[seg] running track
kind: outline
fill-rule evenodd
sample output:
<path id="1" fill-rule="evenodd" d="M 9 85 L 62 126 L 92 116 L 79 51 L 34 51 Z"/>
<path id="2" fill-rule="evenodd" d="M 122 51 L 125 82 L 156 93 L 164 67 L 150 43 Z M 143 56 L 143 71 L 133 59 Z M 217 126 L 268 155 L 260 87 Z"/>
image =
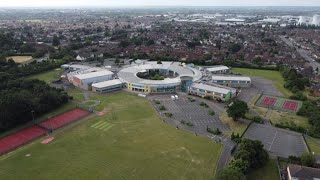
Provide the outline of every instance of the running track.
<path id="1" fill-rule="evenodd" d="M 18 148 L 23 145 L 28 143 L 35 139 L 40 137 L 48 133 L 48 129 L 57 129 L 70 123 L 86 116 L 90 113 L 89 112 L 81 109 L 75 109 L 52 118 L 40 124 L 40 126 L 35 125 L 31 127 L 23 129 L 1 139 L 0 140 L 0 155 L 7 153 L 13 150 Z"/>

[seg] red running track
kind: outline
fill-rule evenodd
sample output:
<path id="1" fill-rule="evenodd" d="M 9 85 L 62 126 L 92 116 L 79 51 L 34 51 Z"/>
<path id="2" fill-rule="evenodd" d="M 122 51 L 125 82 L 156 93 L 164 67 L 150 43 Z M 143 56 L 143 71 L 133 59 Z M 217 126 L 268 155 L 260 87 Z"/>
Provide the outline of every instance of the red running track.
<path id="1" fill-rule="evenodd" d="M 37 126 L 32 126 L 32 127 L 21 130 L 15 133 L 0 139 L 0 154 L 3 154 L 15 149 L 37 138 L 47 133 L 48 132 L 44 129 Z"/>
<path id="2" fill-rule="evenodd" d="M 298 103 L 293 101 L 285 101 L 285 102 L 282 107 L 284 109 L 285 109 L 293 111 L 297 111 L 298 105 Z"/>
<path id="3" fill-rule="evenodd" d="M 264 105 L 269 106 L 274 106 L 277 100 L 276 98 L 268 97 L 264 97 L 264 98 L 261 103 Z"/>
<path id="4" fill-rule="evenodd" d="M 39 125 L 48 129 L 50 129 L 54 130 L 64 126 L 70 123 L 88 115 L 89 113 L 90 112 L 80 109 L 76 109 L 69 111 L 57 116 L 50 119 L 46 121 L 39 124 Z"/>

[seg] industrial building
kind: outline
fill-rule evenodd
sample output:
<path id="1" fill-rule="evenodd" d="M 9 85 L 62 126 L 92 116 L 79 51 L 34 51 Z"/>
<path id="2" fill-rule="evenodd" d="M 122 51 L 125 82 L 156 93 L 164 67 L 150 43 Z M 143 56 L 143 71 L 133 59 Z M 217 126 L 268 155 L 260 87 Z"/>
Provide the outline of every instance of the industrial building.
<path id="1" fill-rule="evenodd" d="M 251 79 L 250 77 L 240 76 L 212 76 L 212 83 L 214 83 L 225 86 L 236 88 L 241 88 L 250 87 L 251 85 Z"/>
<path id="2" fill-rule="evenodd" d="M 229 73 L 230 68 L 229 68 L 226 66 L 221 65 L 219 66 L 215 66 L 207 68 L 206 69 L 207 71 L 213 74 L 222 74 Z"/>
<path id="3" fill-rule="evenodd" d="M 114 80 L 105 81 L 97 83 L 92 84 L 92 91 L 95 92 L 109 92 L 113 91 L 120 90 L 125 87 L 123 82 L 122 81 L 118 79 L 114 79 Z"/>
<path id="4" fill-rule="evenodd" d="M 112 80 L 113 76 L 113 73 L 110 71 L 101 69 L 101 71 L 90 72 L 81 74 L 73 73 L 69 73 L 68 76 L 69 81 L 74 85 L 80 88 L 87 90 L 91 90 L 91 85 L 94 83 L 102 82 L 105 81 Z"/>
<path id="5" fill-rule="evenodd" d="M 188 89 L 188 93 L 192 95 L 198 96 L 203 98 L 207 97 L 211 97 L 215 100 L 220 101 L 227 101 L 233 97 L 237 96 L 236 95 L 236 89 L 225 87 L 224 87 L 217 85 L 211 84 L 197 83 L 193 83 Z"/>

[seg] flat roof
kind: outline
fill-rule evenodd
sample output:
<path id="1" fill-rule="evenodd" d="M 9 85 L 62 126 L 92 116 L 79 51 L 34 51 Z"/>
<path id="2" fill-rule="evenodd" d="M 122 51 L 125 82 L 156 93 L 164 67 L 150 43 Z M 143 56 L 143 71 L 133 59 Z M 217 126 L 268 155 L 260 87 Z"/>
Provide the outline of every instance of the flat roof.
<path id="1" fill-rule="evenodd" d="M 210 67 L 206 69 L 211 72 L 214 71 L 228 70 L 230 69 L 226 66 L 212 66 L 214 67 Z"/>
<path id="2" fill-rule="evenodd" d="M 114 80 L 105 81 L 97 83 L 92 84 L 92 87 L 99 88 L 109 87 L 110 86 L 123 84 L 123 82 L 121 80 L 117 79 L 112 79 Z"/>
<path id="3" fill-rule="evenodd" d="M 107 70 L 103 70 L 103 71 L 92 72 L 83 74 L 76 75 L 73 77 L 75 77 L 82 80 L 84 79 L 88 79 L 98 77 L 110 75 L 113 75 L 113 72 Z"/>
<path id="4" fill-rule="evenodd" d="M 251 81 L 251 78 L 246 76 L 212 76 L 212 80 L 224 80 L 239 81 Z"/>
<path id="5" fill-rule="evenodd" d="M 204 90 L 211 91 L 223 94 L 229 94 L 227 93 L 231 92 L 231 90 L 224 88 L 211 85 L 209 85 L 201 83 L 193 83 L 191 86 L 191 87 Z"/>
<path id="6" fill-rule="evenodd" d="M 181 65 L 181 63 L 177 62 L 169 62 L 165 61 L 161 64 L 157 64 L 157 61 L 146 61 L 141 64 L 137 65 L 131 65 L 126 67 L 122 69 L 118 72 L 119 79 L 120 79 L 126 82 L 129 82 L 144 85 L 142 84 L 151 85 L 176 85 L 181 83 L 180 77 L 185 76 L 189 76 L 193 78 L 193 81 L 199 80 L 202 76 L 201 72 L 198 70 L 194 68 L 186 66 Z M 163 69 L 170 70 L 179 74 L 179 76 L 174 78 L 166 78 L 163 80 L 155 80 L 143 79 L 135 75 L 139 72 L 143 72 L 149 69 Z"/>

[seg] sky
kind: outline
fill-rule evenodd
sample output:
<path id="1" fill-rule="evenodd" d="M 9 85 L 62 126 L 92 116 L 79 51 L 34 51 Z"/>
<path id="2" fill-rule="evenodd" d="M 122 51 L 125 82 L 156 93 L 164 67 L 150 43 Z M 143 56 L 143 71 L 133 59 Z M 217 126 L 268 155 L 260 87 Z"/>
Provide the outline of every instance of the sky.
<path id="1" fill-rule="evenodd" d="M 91 6 L 106 7 L 110 7 L 127 6 L 125 7 L 134 6 L 320 6 L 320 0 L 0 0 L 0 7 L 68 7 Z"/>

